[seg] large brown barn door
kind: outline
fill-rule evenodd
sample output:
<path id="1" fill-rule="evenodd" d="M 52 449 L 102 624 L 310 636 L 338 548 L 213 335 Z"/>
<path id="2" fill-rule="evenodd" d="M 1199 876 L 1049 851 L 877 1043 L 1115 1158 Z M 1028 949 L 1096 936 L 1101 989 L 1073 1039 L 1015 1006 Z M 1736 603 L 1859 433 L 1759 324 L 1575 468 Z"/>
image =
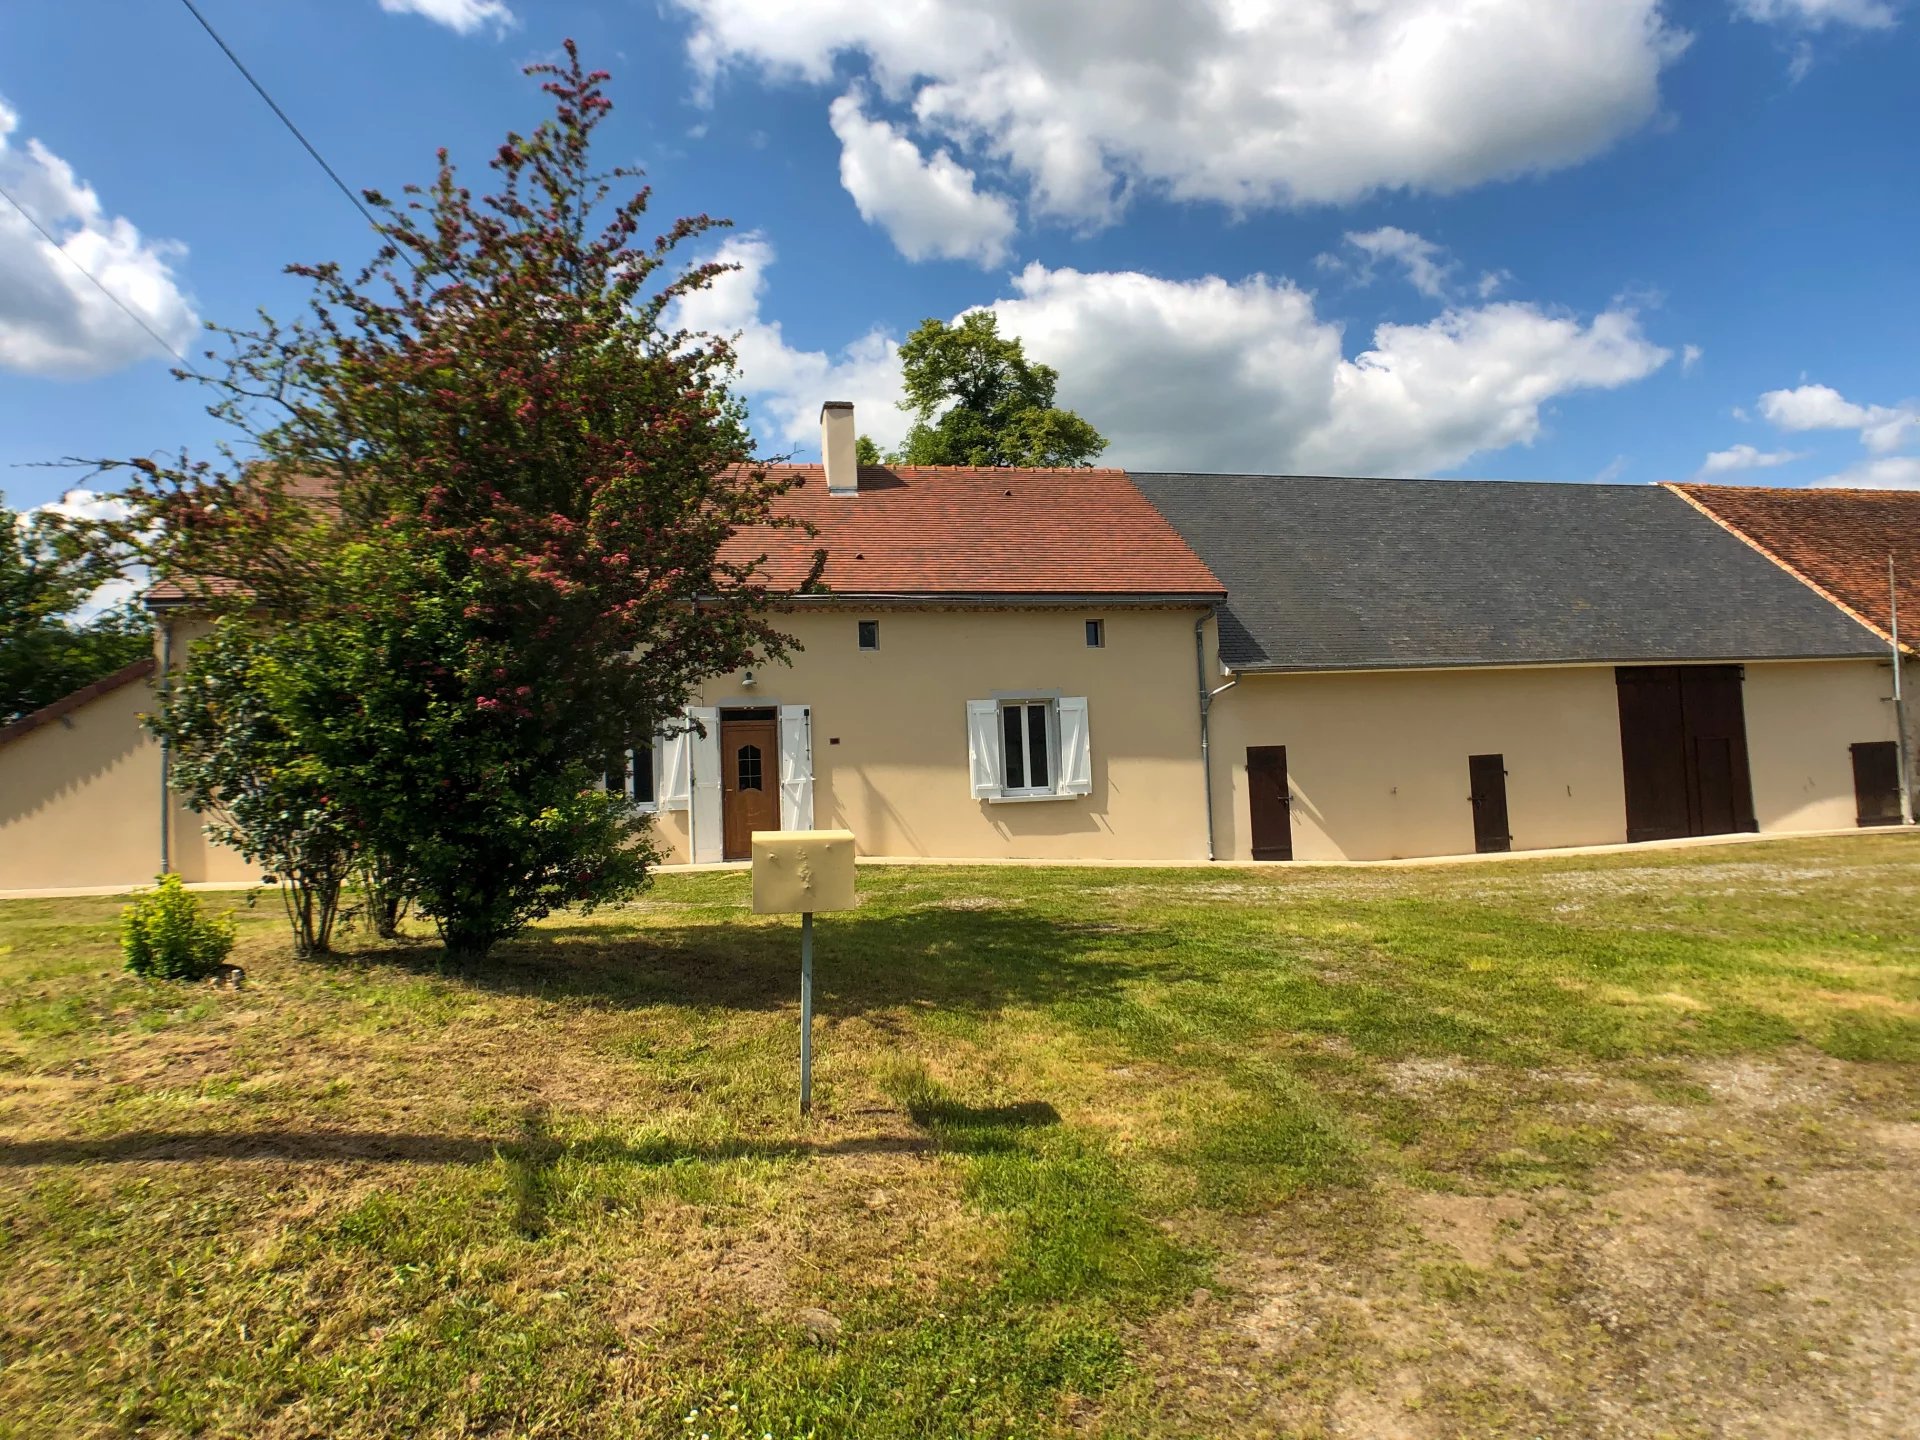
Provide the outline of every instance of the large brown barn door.
<path id="1" fill-rule="evenodd" d="M 1901 824 L 1897 741 L 1855 743 L 1851 749 L 1858 822 L 1862 827 Z"/>
<path id="2" fill-rule="evenodd" d="M 1637 841 L 1755 830 L 1739 666 L 1645 666 L 1618 668 L 1617 675 L 1629 841 Z"/>
<path id="3" fill-rule="evenodd" d="M 1476 852 L 1493 853 L 1511 851 L 1512 845 L 1509 822 L 1505 766 L 1503 754 L 1469 756 L 1470 796 L 1473 815 Z"/>
<path id="4" fill-rule="evenodd" d="M 1291 801 L 1288 778 L 1285 746 L 1256 746 L 1248 748 L 1246 764 L 1249 794 L 1253 858 L 1259 860 L 1292 860 L 1293 854 L 1290 809 Z"/>

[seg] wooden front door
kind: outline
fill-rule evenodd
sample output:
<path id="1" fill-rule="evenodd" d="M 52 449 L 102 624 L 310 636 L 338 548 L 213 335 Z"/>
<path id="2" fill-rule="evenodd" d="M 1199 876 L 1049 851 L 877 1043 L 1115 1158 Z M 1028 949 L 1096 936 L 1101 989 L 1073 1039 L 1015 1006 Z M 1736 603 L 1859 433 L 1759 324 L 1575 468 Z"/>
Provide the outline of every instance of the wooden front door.
<path id="1" fill-rule="evenodd" d="M 1253 858 L 1259 860 L 1293 860 L 1293 849 L 1286 751 L 1285 746 L 1255 746 L 1248 748 L 1246 763 L 1249 796 Z"/>
<path id="2" fill-rule="evenodd" d="M 1503 754 L 1469 756 L 1470 797 L 1473 815 L 1476 852 L 1493 853 L 1511 851 L 1512 845 L 1509 825 L 1506 774 Z"/>
<path id="3" fill-rule="evenodd" d="M 1858 822 L 1862 827 L 1901 824 L 1897 741 L 1855 743 L 1851 749 Z"/>
<path id="4" fill-rule="evenodd" d="M 728 860 L 751 859 L 751 837 L 754 831 L 772 831 L 780 829 L 778 736 L 776 720 L 770 715 L 754 712 L 742 716 L 724 715 L 721 722 L 721 770 L 723 810 L 723 857 Z"/>
<path id="5" fill-rule="evenodd" d="M 1618 668 L 1617 680 L 1629 841 L 1637 841 L 1756 830 L 1753 807 L 1740 669 L 1736 666 L 1643 666 Z"/>

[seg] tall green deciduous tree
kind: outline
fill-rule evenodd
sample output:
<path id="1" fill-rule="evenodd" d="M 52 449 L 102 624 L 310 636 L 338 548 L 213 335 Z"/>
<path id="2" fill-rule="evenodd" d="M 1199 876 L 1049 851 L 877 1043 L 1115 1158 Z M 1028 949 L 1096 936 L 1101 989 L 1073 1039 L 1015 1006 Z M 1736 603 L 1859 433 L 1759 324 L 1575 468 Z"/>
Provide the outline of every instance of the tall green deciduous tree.
<path id="1" fill-rule="evenodd" d="M 991 311 L 972 311 L 951 325 L 930 317 L 900 347 L 905 395 L 901 405 L 917 418 L 895 458 L 898 463 L 918 465 L 1029 466 L 1088 466 L 1106 448 L 1107 440 L 1077 413 L 1056 407 L 1057 370 L 1026 359 L 1021 340 L 1000 336 L 997 318 Z"/>
<path id="2" fill-rule="evenodd" d="M 385 240 L 369 266 L 293 265 L 314 292 L 304 318 L 236 332 L 214 386 L 214 410 L 246 436 L 248 461 L 132 462 L 131 519 L 114 533 L 215 613 L 281 627 L 274 644 L 289 680 L 277 691 L 275 718 L 358 839 L 406 882 L 454 955 L 475 956 L 553 908 L 624 897 L 643 883 L 652 852 L 631 806 L 596 789 L 603 757 L 678 715 L 704 679 L 787 653 L 749 559 L 723 559 L 722 547 L 740 528 L 769 522 L 783 484 L 755 466 L 729 381 L 734 359 L 726 340 L 668 329 L 673 301 L 712 282 L 720 266 L 678 264 L 674 249 L 721 223 L 696 215 L 640 240 L 649 195 L 628 170 L 596 171 L 590 142 L 612 105 L 569 41 L 564 65 L 533 65 L 555 110 L 531 135 L 510 134 L 491 159 L 493 193 L 475 198 L 442 151 L 435 180 L 395 201 L 369 191 Z"/>
<path id="3" fill-rule="evenodd" d="M 117 575 L 116 567 L 57 517 L 43 513 L 22 514 L 7 507 L 0 495 L 0 724 L 16 719 L 152 653 L 151 626 L 135 606 L 122 605 L 81 623 L 73 618 L 103 583 Z"/>

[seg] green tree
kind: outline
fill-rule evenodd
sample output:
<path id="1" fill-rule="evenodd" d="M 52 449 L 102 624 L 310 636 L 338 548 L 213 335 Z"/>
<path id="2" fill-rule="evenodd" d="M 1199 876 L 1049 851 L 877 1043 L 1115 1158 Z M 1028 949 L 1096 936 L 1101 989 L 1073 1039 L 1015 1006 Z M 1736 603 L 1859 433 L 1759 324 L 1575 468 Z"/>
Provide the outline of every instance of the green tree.
<path id="1" fill-rule="evenodd" d="M 917 417 L 894 460 L 909 465 L 1046 466 L 1088 466 L 1105 448 L 1108 441 L 1078 414 L 1054 405 L 1058 376 L 1054 368 L 1027 360 L 1021 340 L 1000 336 L 997 318 L 990 310 L 969 312 L 953 325 L 929 318 L 900 347 L 905 396 L 900 406 Z"/>
<path id="2" fill-rule="evenodd" d="M 191 665 L 171 680 L 162 710 L 150 724 L 169 744 L 171 782 L 194 811 L 208 818 L 207 833 L 275 876 L 299 955 L 329 952 L 344 885 L 356 865 L 359 824 L 335 795 L 331 773 L 297 729 L 300 653 L 291 630 L 260 625 L 238 616 L 224 619 L 194 646 Z"/>
<path id="3" fill-rule="evenodd" d="M 719 265 L 681 266 L 673 250 L 719 223 L 701 215 L 677 221 L 651 244 L 638 240 L 649 196 L 627 170 L 595 171 L 590 141 L 612 105 L 569 41 L 564 64 L 529 67 L 554 101 L 553 115 L 529 135 L 511 134 L 492 157 L 493 193 L 475 197 L 442 151 L 435 180 L 393 201 L 371 191 L 385 242 L 363 271 L 332 264 L 290 266 L 314 291 L 304 318 L 233 333 L 224 372 L 197 377 L 216 388 L 214 412 L 243 431 L 254 462 L 132 461 L 131 518 L 112 533 L 218 615 L 251 618 L 291 680 L 276 692 L 274 717 L 369 852 L 406 881 L 454 955 L 474 957 L 556 907 L 616 900 L 643 885 L 654 853 L 631 806 L 596 789 L 604 756 L 677 716 L 707 677 L 784 657 L 792 643 L 775 628 L 752 561 L 722 559 L 721 546 L 742 527 L 768 523 L 785 484 L 751 463 L 726 340 L 669 329 L 675 300 L 712 282 Z"/>
<path id="4" fill-rule="evenodd" d="M 142 612 L 132 604 L 110 609 L 83 623 L 73 618 L 102 584 L 118 575 L 117 567 L 60 518 L 43 512 L 23 514 L 9 509 L 0 498 L 0 606 L 0 724 L 16 719 L 151 653 L 151 628 Z"/>
<path id="5" fill-rule="evenodd" d="M 863 434 L 858 437 L 856 445 L 856 463 L 860 465 L 879 465 L 883 463 L 883 456 L 876 442 L 869 436 Z"/>

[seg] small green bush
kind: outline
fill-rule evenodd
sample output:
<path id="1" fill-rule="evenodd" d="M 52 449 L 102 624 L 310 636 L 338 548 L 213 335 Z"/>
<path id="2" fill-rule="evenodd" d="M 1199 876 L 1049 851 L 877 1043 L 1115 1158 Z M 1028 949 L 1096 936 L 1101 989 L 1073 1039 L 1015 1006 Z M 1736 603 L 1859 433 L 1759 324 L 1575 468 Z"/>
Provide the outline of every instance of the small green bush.
<path id="1" fill-rule="evenodd" d="M 122 944 L 128 969 L 140 975 L 175 980 L 201 979 L 219 971 L 235 943 L 235 928 L 230 915 L 203 916 L 198 897 L 186 890 L 177 874 L 159 875 L 156 889 L 136 892 L 131 904 L 123 911 Z"/>

